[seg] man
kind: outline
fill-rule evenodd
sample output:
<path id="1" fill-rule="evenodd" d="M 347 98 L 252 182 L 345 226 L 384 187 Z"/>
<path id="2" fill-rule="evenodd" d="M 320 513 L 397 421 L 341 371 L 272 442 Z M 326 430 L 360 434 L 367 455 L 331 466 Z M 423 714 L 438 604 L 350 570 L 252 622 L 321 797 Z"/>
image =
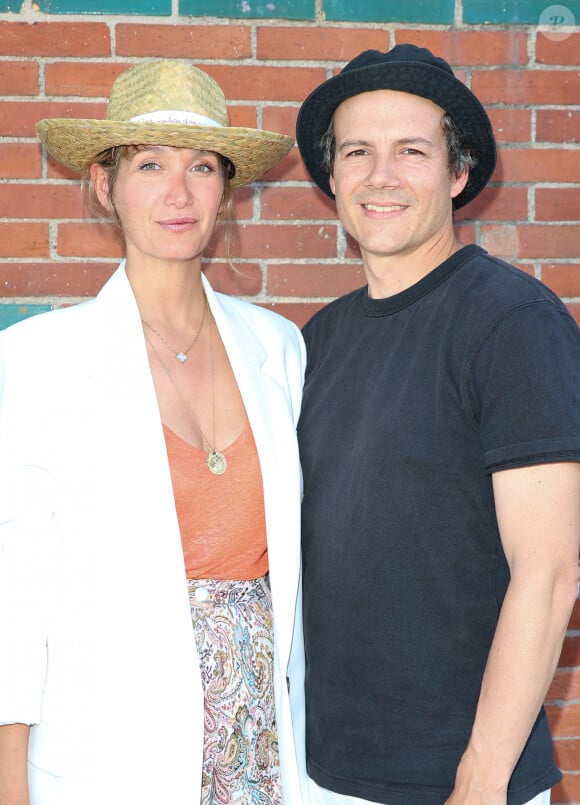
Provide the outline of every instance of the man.
<path id="1" fill-rule="evenodd" d="M 580 514 L 580 331 L 558 298 L 534 278 L 455 238 L 451 211 L 471 201 L 490 180 L 497 154 L 490 120 L 476 97 L 456 78 L 445 61 L 413 45 L 400 45 L 388 52 L 365 51 L 309 96 L 298 115 L 298 144 L 312 178 L 336 202 L 341 223 L 359 245 L 368 286 L 331 303 L 310 321 L 304 330 L 309 357 L 299 433 L 304 474 L 303 571 L 307 680 L 307 751 L 313 803 L 379 802 L 393 805 L 496 805 L 549 802 L 549 789 L 560 780 L 543 705 L 578 589 Z"/>

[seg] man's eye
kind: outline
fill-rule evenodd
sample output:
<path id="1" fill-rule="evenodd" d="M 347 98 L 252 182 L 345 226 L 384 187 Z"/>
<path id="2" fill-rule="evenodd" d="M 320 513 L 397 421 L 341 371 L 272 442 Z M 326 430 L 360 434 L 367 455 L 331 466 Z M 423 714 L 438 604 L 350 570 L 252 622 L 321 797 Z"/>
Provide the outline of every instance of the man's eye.
<path id="1" fill-rule="evenodd" d="M 354 156 L 355 157 L 359 156 L 363 156 L 367 154 L 366 150 L 361 148 L 357 148 L 347 152 L 346 155 L 348 157 Z"/>

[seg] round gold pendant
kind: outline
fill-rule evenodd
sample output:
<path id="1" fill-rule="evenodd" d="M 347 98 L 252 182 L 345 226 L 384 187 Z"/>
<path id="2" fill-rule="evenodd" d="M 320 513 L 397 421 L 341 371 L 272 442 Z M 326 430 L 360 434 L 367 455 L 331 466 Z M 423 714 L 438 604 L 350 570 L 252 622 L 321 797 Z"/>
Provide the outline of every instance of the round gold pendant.
<path id="1" fill-rule="evenodd" d="M 227 470 L 227 461 L 224 455 L 220 452 L 214 449 L 215 450 L 210 451 L 207 457 L 206 462 L 208 468 L 214 475 L 221 475 Z"/>

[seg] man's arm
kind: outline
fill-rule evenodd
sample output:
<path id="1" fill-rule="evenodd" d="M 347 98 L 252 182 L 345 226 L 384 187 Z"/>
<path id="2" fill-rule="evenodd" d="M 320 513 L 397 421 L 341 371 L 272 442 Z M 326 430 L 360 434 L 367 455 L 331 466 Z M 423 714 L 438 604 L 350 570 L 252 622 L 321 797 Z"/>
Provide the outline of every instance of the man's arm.
<path id="1" fill-rule="evenodd" d="M 580 463 L 555 463 L 501 471 L 492 475 L 498 525 L 511 576 L 485 670 L 476 715 L 468 745 L 457 770 L 455 787 L 447 805 L 501 805 L 505 803 L 508 783 L 542 705 L 557 665 L 568 622 L 578 593 L 579 572 L 578 559 L 580 536 Z"/>
<path id="2" fill-rule="evenodd" d="M 29 805 L 27 769 L 27 762 L 29 727 L 23 724 L 0 725 L 0 805 Z"/>

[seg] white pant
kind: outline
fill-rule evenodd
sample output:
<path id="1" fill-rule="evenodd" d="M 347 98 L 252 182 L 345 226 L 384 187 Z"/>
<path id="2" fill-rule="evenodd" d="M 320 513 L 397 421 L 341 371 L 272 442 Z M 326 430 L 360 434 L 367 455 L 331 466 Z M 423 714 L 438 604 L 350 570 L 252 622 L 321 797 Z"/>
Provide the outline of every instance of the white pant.
<path id="1" fill-rule="evenodd" d="M 339 794 L 320 787 L 311 779 L 309 779 L 309 785 L 310 801 L 311 805 L 374 805 L 371 801 Z M 548 789 L 530 800 L 526 805 L 549 805 L 550 801 L 550 790 Z"/>

